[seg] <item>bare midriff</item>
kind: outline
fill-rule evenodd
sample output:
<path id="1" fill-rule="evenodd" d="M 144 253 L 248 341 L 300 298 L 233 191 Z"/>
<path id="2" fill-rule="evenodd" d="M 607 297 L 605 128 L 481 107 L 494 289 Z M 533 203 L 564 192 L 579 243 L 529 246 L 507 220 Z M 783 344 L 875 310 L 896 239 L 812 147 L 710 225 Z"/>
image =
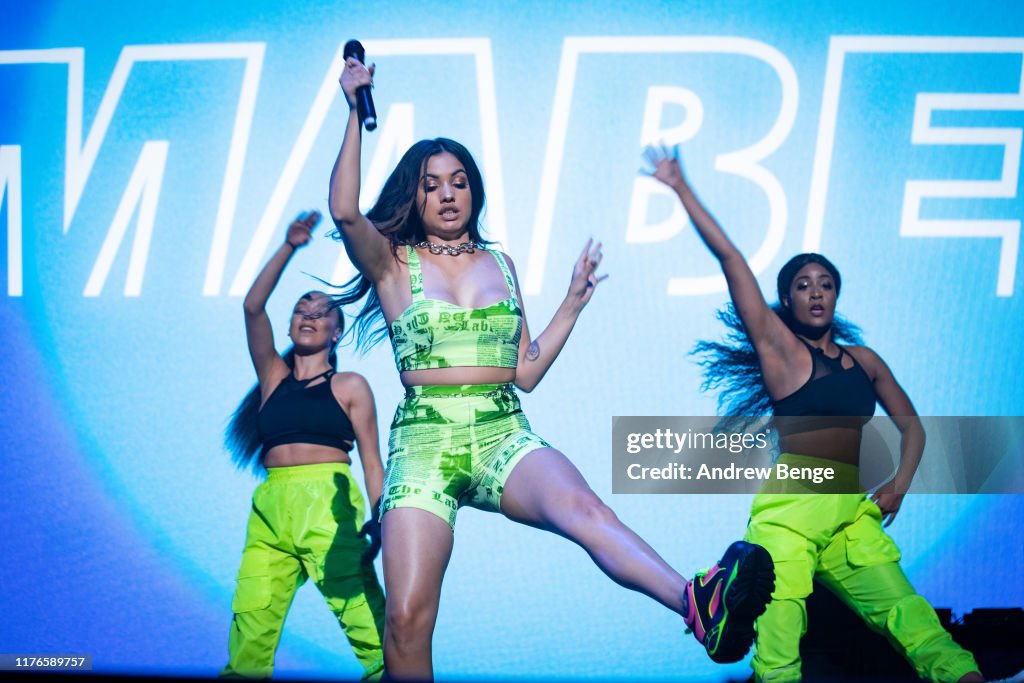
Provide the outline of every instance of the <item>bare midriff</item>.
<path id="1" fill-rule="evenodd" d="M 351 460 L 348 453 L 340 449 L 322 445 L 301 443 L 276 445 L 267 453 L 264 459 L 264 466 L 268 468 L 328 463 L 336 462 L 350 464 Z"/>
<path id="2" fill-rule="evenodd" d="M 788 435 L 780 439 L 780 452 L 810 456 L 834 461 L 855 466 L 859 466 L 859 460 L 861 440 L 861 429 L 834 427 Z"/>
<path id="3" fill-rule="evenodd" d="M 516 374 L 516 368 L 482 367 L 451 367 L 414 370 L 401 372 L 401 381 L 405 387 L 424 385 L 464 385 L 501 384 L 514 382 Z"/>

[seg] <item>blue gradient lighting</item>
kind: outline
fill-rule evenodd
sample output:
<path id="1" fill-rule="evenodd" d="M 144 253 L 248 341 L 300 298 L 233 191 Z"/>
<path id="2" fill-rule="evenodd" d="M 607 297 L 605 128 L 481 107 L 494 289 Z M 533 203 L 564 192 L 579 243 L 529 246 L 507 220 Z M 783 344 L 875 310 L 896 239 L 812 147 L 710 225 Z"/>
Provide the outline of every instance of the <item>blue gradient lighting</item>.
<path id="1" fill-rule="evenodd" d="M 827 253 L 844 274 L 840 312 L 864 327 L 866 341 L 886 360 L 923 415 L 1024 415 L 1024 373 L 1021 152 L 1024 99 L 1024 5 L 1012 2 L 858 3 L 602 3 L 430 4 L 396 0 L 372 9 L 349 3 L 37 2 L 0 4 L 0 327 L 4 367 L 0 395 L 0 441 L 7 466 L 0 484 L 0 525 L 6 532 L 0 579 L 5 599 L 0 651 L 90 653 L 97 671 L 213 675 L 225 664 L 232 594 L 254 478 L 233 469 L 221 443 L 227 417 L 255 379 L 246 352 L 240 299 L 293 216 L 308 208 L 326 213 L 327 183 L 346 119 L 337 83 L 342 44 L 357 36 L 377 66 L 375 98 L 381 128 L 364 137 L 364 197 L 370 200 L 404 149 L 419 138 L 447 136 L 467 144 L 481 165 L 488 193 L 485 229 L 515 260 L 533 329 L 542 329 L 563 295 L 574 259 L 590 235 L 604 241 L 609 274 L 542 386 L 522 400 L 535 430 L 568 455 L 616 512 L 685 575 L 710 563 L 745 529 L 750 497 L 611 495 L 611 416 L 713 414 L 688 351 L 696 340 L 723 334 L 712 313 L 728 299 L 717 266 L 671 200 L 637 173 L 646 142 L 679 143 L 692 184 L 754 265 L 766 294 L 787 257 L 807 249 Z M 442 677 L 722 679 L 746 676 L 747 665 L 714 666 L 683 634 L 680 618 L 607 580 L 575 545 L 466 509 L 460 517 L 435 637 L 435 671 Z M 909 499 L 891 532 L 903 549 L 905 571 L 931 603 L 962 612 L 978 606 L 1024 606 L 1020 572 L 1024 507 L 1020 496 L 920 496 Z M 317 591 L 306 587 L 291 610 L 276 664 L 281 676 L 358 677 L 360 669 Z M 282 347 L 289 307 L 319 276 L 338 283 L 353 273 L 340 245 L 319 235 L 286 273 L 268 309 Z M 402 391 L 387 348 L 381 345 L 363 358 L 344 349 L 341 364 L 366 376 L 376 392 L 382 432 Z"/>

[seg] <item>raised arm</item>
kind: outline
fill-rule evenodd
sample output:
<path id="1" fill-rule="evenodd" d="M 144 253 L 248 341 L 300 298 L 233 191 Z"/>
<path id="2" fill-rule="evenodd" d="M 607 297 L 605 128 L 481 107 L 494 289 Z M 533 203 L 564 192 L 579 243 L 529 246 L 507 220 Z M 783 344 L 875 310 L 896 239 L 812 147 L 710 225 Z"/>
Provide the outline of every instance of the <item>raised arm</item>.
<path id="1" fill-rule="evenodd" d="M 287 374 L 288 369 L 274 346 L 272 326 L 264 308 L 280 277 L 296 250 L 306 245 L 311 237 L 311 230 L 320 220 L 319 212 L 314 211 L 298 217 L 289 227 L 285 239 L 255 279 L 245 298 L 243 304 L 248 348 L 265 399 L 268 389 L 277 384 L 276 380 Z"/>
<path id="2" fill-rule="evenodd" d="M 881 509 L 885 526 L 892 523 L 901 506 L 904 496 L 908 491 L 921 460 L 925 443 L 925 433 L 917 412 L 908 396 L 896 380 L 889 367 L 874 351 L 867 347 L 849 347 L 850 352 L 866 371 L 873 383 L 875 392 L 880 402 L 901 433 L 901 450 L 900 461 L 893 479 L 881 487 L 872 495 L 872 499 Z"/>
<path id="3" fill-rule="evenodd" d="M 341 236 L 349 258 L 361 273 L 375 283 L 380 281 L 393 265 L 389 242 L 359 210 L 361 138 L 361 126 L 356 108 L 355 92 L 358 87 L 371 85 L 374 67 L 366 68 L 360 61 L 350 57 L 346 62 L 339 80 L 349 108 L 349 114 L 342 145 L 331 175 L 329 194 L 329 210 Z"/>
<path id="4" fill-rule="evenodd" d="M 523 311 L 523 323 L 515 381 L 516 386 L 526 392 L 532 391 L 544 376 L 564 346 L 581 312 L 592 297 L 597 285 L 609 276 L 596 276 L 596 270 L 603 257 L 600 242 L 595 246 L 590 238 L 575 264 L 568 292 L 548 325 L 537 338 L 531 340 L 523 304 L 523 300 L 514 266 L 504 254 L 514 278 L 520 307 Z"/>
<path id="5" fill-rule="evenodd" d="M 645 155 L 655 169 L 650 175 L 670 188 L 676 193 L 701 239 L 719 262 L 726 279 L 732 301 L 747 331 L 752 343 L 759 352 L 769 345 L 779 347 L 798 342 L 767 304 L 754 275 L 745 259 L 717 222 L 701 203 L 685 178 L 677 157 L 677 151 L 670 155 L 667 150 L 659 151 L 649 147 Z"/>

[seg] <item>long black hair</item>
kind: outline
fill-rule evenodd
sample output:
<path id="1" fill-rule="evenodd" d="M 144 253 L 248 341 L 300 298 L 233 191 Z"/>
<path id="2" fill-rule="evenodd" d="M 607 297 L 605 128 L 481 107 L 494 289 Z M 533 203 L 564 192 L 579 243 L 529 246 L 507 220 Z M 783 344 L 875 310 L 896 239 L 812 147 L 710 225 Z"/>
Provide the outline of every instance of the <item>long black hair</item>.
<path id="1" fill-rule="evenodd" d="M 232 460 L 238 469 L 249 470 L 261 477 L 265 472 L 261 441 L 258 431 L 258 419 L 262 397 L 260 385 L 256 383 L 241 401 L 231 416 L 225 432 L 225 447 L 231 454 Z M 339 333 L 332 343 L 328 355 L 328 363 L 332 369 L 337 370 L 337 360 L 336 347 L 345 329 L 345 320 L 341 307 L 334 304 L 341 298 L 326 295 L 330 300 L 330 310 L 335 310 L 338 317 Z M 281 357 L 291 373 L 295 364 L 295 353 L 294 346 L 290 346 Z M 324 294 L 319 292 L 308 292 L 299 300 L 311 300 L 315 294 Z"/>
<path id="2" fill-rule="evenodd" d="M 426 239 L 422 221 L 422 209 L 416 206 L 417 192 L 422 183 L 427 163 L 431 157 L 447 152 L 456 157 L 465 169 L 471 193 L 471 213 L 468 223 L 469 239 L 479 244 L 490 244 L 481 236 L 479 223 L 485 201 L 485 194 L 482 175 L 470 152 L 462 144 L 447 138 L 419 140 L 407 150 L 385 183 L 377 200 L 365 217 L 390 241 L 392 254 L 397 260 L 400 247 L 404 245 L 414 245 Z M 364 353 L 386 336 L 387 330 L 384 324 L 380 300 L 372 281 L 362 275 L 358 275 L 343 285 L 343 293 L 332 305 L 337 306 L 355 301 L 369 294 L 362 309 L 354 318 L 356 346 Z M 341 240 L 340 227 L 328 234 L 336 239 Z"/>
<path id="3" fill-rule="evenodd" d="M 765 385 L 758 355 L 732 302 L 715 314 L 728 330 L 723 341 L 700 340 L 690 353 L 698 357 L 698 363 L 703 369 L 702 391 L 718 393 L 718 413 L 730 419 L 725 421 L 730 429 L 742 430 L 755 423 L 757 417 L 772 414 L 772 402 Z M 778 302 L 770 307 L 794 334 L 804 334 L 804 326 L 793 316 L 789 302 L 790 286 L 798 271 L 809 263 L 818 263 L 829 272 L 835 283 L 837 298 L 842 284 L 838 269 L 823 255 L 805 252 L 794 257 L 783 266 L 777 278 Z M 832 336 L 838 342 L 849 344 L 862 344 L 861 328 L 836 314 L 831 325 Z"/>

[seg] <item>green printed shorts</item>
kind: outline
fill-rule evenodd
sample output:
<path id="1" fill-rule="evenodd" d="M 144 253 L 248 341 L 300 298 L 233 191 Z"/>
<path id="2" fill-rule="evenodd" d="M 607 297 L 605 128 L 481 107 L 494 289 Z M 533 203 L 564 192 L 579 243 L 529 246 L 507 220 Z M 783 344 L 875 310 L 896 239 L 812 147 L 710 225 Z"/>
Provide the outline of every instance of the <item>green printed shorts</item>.
<path id="1" fill-rule="evenodd" d="M 392 423 L 389 442 L 389 453 L 380 514 L 397 507 L 413 507 L 433 513 L 454 527 L 458 507 L 465 505 L 500 513 L 500 498 L 508 477 L 518 462 L 531 451 L 550 446 L 531 430 L 512 384 L 488 384 L 483 385 L 417 386 L 408 388 L 404 399 L 399 403 Z"/>

